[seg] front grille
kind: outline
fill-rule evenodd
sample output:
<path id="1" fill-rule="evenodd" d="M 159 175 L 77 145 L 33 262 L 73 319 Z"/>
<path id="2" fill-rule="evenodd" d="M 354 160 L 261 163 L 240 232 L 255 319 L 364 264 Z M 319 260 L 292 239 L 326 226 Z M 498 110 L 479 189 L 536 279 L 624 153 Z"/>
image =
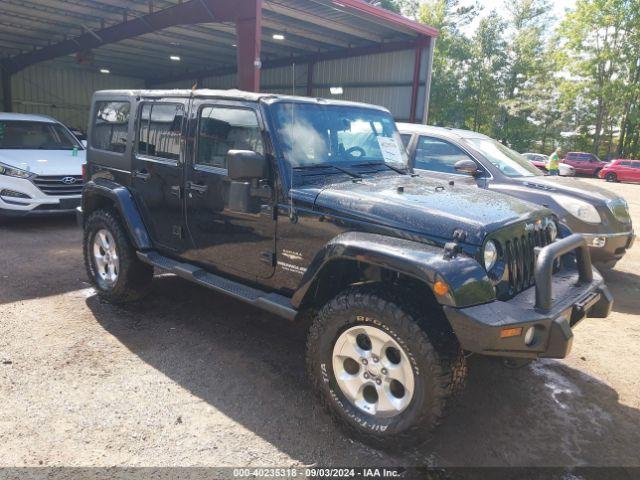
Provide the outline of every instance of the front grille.
<path id="1" fill-rule="evenodd" d="M 545 229 L 532 231 L 506 241 L 504 248 L 504 260 L 507 271 L 509 296 L 515 295 L 530 287 L 534 284 L 535 248 L 547 246 L 551 241 L 548 230 Z"/>
<path id="2" fill-rule="evenodd" d="M 44 194 L 54 196 L 64 196 L 79 195 L 82 193 L 83 183 L 82 175 L 68 175 L 66 176 L 37 176 L 33 178 L 33 182 Z"/>

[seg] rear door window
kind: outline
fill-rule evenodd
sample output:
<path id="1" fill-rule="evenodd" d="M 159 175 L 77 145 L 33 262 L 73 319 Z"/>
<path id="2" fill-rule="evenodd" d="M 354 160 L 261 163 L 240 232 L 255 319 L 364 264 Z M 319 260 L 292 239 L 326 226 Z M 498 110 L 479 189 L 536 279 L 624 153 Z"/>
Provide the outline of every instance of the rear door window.
<path id="1" fill-rule="evenodd" d="M 130 103 L 119 101 L 101 101 L 96 103 L 92 139 L 92 146 L 97 149 L 120 153 L 124 153 L 126 149 L 130 111 Z"/>
<path id="2" fill-rule="evenodd" d="M 465 152 L 458 147 L 446 141 L 437 138 L 425 136 L 421 136 L 418 141 L 415 157 L 415 168 L 432 171 L 447 173 L 457 173 L 454 167 L 458 161 L 471 159 Z"/>
<path id="3" fill-rule="evenodd" d="M 184 108 L 182 104 L 166 103 L 146 103 L 142 105 L 138 130 L 138 154 L 167 160 L 180 161 L 182 129 L 184 118 Z"/>

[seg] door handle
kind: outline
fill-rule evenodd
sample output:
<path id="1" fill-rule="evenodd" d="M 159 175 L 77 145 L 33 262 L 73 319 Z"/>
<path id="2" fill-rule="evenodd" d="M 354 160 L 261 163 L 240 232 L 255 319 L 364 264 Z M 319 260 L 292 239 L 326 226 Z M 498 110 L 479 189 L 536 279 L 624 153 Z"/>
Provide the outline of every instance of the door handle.
<path id="1" fill-rule="evenodd" d="M 193 182 L 189 182 L 188 185 L 189 190 L 195 191 L 196 192 L 200 194 L 204 194 L 208 189 L 208 186 L 206 185 L 201 184 L 197 184 Z"/>
<path id="2" fill-rule="evenodd" d="M 151 174 L 145 171 L 138 171 L 136 170 L 132 172 L 134 177 L 143 180 L 141 181 L 146 181 L 150 178 Z"/>
<path id="3" fill-rule="evenodd" d="M 170 189 L 170 194 L 180 199 L 182 198 L 182 190 L 180 186 L 171 186 Z"/>

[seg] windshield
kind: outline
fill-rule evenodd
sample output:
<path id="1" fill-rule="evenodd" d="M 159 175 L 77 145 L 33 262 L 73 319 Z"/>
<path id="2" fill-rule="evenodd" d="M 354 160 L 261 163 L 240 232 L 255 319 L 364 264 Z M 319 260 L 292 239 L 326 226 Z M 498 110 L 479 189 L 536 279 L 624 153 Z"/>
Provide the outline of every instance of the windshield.
<path id="1" fill-rule="evenodd" d="M 543 176 L 544 174 L 540 171 L 520 154 L 512 150 L 495 140 L 484 138 L 469 138 L 465 140 L 476 150 L 504 174 L 510 177 L 524 177 Z"/>
<path id="2" fill-rule="evenodd" d="M 288 163 L 295 169 L 324 165 L 333 166 L 337 168 L 356 166 L 366 164 L 383 164 L 402 169 L 407 167 L 408 159 L 403 143 L 390 114 L 379 110 L 339 105 L 325 105 L 282 102 L 273 105 L 275 127 L 284 156 Z"/>
<path id="3" fill-rule="evenodd" d="M 72 150 L 74 147 L 80 149 L 81 147 L 77 140 L 61 125 L 53 123 L 32 121 L 12 121 L 0 120 L 0 149 L 30 149 L 53 150 Z"/>

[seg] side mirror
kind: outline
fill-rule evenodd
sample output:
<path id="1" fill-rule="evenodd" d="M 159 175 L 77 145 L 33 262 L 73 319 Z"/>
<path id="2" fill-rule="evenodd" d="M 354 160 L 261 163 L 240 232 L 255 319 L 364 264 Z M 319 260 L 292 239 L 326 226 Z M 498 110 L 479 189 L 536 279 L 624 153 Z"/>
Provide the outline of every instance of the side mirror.
<path id="1" fill-rule="evenodd" d="M 246 181 L 263 179 L 266 175 L 267 169 L 267 161 L 265 157 L 253 151 L 245 150 L 230 150 L 227 154 L 227 168 L 229 178 L 233 181 Z"/>
<path id="2" fill-rule="evenodd" d="M 459 160 L 459 161 L 455 163 L 454 168 L 456 172 L 463 174 L 473 175 L 474 176 L 480 173 L 477 164 L 473 160 L 469 159 Z"/>
<path id="3" fill-rule="evenodd" d="M 81 145 L 86 149 L 88 145 L 88 144 L 87 140 L 81 140 Z"/>
<path id="4" fill-rule="evenodd" d="M 229 188 L 229 199 L 228 206 L 229 210 L 241 213 L 255 214 L 259 214 L 261 209 L 261 200 L 271 198 L 271 188 L 263 181 L 267 175 L 267 159 L 263 156 L 253 151 L 243 150 L 230 150 L 227 154 L 227 166 L 228 176 L 231 180 Z"/>

